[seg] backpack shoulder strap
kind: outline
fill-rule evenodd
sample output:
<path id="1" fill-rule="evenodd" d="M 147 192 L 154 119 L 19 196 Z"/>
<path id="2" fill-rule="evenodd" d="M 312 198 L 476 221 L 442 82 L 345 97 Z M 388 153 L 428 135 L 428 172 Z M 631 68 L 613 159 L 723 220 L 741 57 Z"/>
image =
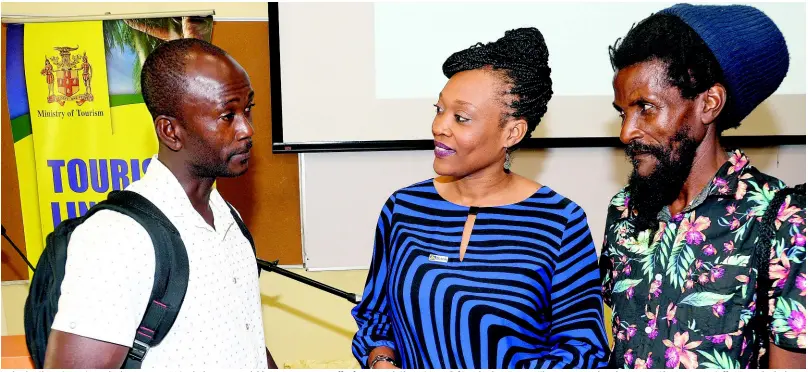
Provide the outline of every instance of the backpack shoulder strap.
<path id="1" fill-rule="evenodd" d="M 755 324 L 754 329 L 756 336 L 751 363 L 751 368 L 768 368 L 769 332 L 771 321 L 769 314 L 768 292 L 772 285 L 769 275 L 769 267 L 772 241 L 776 234 L 776 226 L 775 221 L 780 208 L 788 195 L 801 196 L 804 208 L 806 189 L 806 184 L 801 184 L 794 187 L 781 189 L 775 195 L 763 215 L 759 227 L 758 239 L 755 243 L 754 257 L 753 262 L 757 271 L 756 296 L 756 308 L 755 319 L 750 324 Z M 759 355 L 761 348 L 768 351 L 763 355 Z"/>
<path id="2" fill-rule="evenodd" d="M 246 225 L 238 213 L 235 209 L 229 202 L 225 201 L 230 210 L 231 214 L 242 233 L 249 242 L 253 250 L 254 255 L 257 259 L 256 247 L 255 246 L 254 240 Z M 261 270 L 259 266 L 258 271 L 260 277 Z"/>
<path id="3" fill-rule="evenodd" d="M 142 225 L 150 235 L 155 251 L 155 272 L 153 288 L 145 314 L 137 330 L 133 345 L 122 368 L 140 368 L 143 359 L 150 348 L 160 343 L 173 325 L 183 301 L 188 286 L 189 270 L 187 252 L 178 231 L 170 221 L 154 204 L 139 194 L 129 191 L 114 191 L 109 194 L 108 199 L 98 204 L 96 209 L 108 209 L 127 215 Z"/>

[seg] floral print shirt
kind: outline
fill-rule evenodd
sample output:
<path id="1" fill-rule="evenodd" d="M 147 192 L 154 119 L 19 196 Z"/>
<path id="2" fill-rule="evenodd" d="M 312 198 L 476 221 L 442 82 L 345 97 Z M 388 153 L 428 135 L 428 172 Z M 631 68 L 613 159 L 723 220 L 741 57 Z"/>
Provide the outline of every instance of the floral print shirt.
<path id="1" fill-rule="evenodd" d="M 735 150 L 701 194 L 679 214 L 671 216 L 666 206 L 658 215 L 659 227 L 657 231 L 645 230 L 634 237 L 627 207 L 630 196 L 624 188 L 610 201 L 605 238 L 600 261 L 604 301 L 613 309 L 612 328 L 615 343 L 611 356 L 613 365 L 626 368 L 694 368 L 733 369 L 749 367 L 754 343 L 751 321 L 755 311 L 755 288 L 757 271 L 754 267 L 753 256 L 761 218 L 777 191 L 785 187 L 781 181 L 758 171 L 740 150 Z M 782 348 L 805 349 L 806 278 L 805 259 L 805 199 L 788 197 L 780 207 L 776 220 L 777 231 L 771 244 L 769 276 L 773 283 L 770 291 L 771 341 Z"/>

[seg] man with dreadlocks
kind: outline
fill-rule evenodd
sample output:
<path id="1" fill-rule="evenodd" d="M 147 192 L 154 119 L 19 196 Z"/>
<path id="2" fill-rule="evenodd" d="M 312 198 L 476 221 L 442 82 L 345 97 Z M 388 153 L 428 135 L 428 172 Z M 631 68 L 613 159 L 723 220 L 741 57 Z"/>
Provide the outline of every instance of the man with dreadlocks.
<path id="1" fill-rule="evenodd" d="M 583 209 L 548 187 L 509 171 L 509 154 L 537 127 L 552 94 L 547 48 L 541 33 L 533 27 L 507 31 L 502 39 L 486 44 L 478 44 L 449 56 L 442 68 L 449 80 L 438 97 L 432 131 L 435 142 L 434 171 L 441 176 L 395 191 L 385 203 L 376 227 L 374 252 L 362 302 L 352 310 L 359 327 L 353 341 L 353 353 L 363 366 L 371 368 L 604 368 L 608 341 L 605 335 L 596 253 Z"/>
<path id="2" fill-rule="evenodd" d="M 768 355 L 772 368 L 805 368 L 805 198 L 791 195 L 773 199 L 785 186 L 782 181 L 758 171 L 741 150 L 724 151 L 720 143 L 722 131 L 736 127 L 758 105 L 776 90 L 788 71 L 789 58 L 784 37 L 770 18 L 751 6 L 697 6 L 680 3 L 648 17 L 630 30 L 627 36 L 609 50 L 614 70 L 614 106 L 623 120 L 620 138 L 634 167 L 627 186 L 611 200 L 600 262 L 605 302 L 613 309 L 612 328 L 615 342 L 610 361 L 613 367 L 638 368 L 699 368 L 730 369 L 766 366 L 763 354 Z M 775 227 L 774 234 L 765 234 L 770 225 Z"/>

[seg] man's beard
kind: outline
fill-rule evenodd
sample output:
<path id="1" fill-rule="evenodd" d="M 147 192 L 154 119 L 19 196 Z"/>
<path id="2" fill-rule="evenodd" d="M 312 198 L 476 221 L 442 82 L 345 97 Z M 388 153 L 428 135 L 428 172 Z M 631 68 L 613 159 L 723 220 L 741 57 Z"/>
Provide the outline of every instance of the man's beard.
<path id="1" fill-rule="evenodd" d="M 227 154 L 226 160 L 222 161 L 214 156 L 207 157 L 197 156 L 193 157 L 194 161 L 192 166 L 194 174 L 198 177 L 203 178 L 231 178 L 243 175 L 247 170 L 246 168 L 239 172 L 234 172 L 230 170 L 229 165 L 232 160 L 235 156 L 249 152 L 253 145 L 252 141 L 250 141 L 242 148 L 233 150 Z M 206 153 L 205 155 L 216 154 L 212 151 Z"/>
<path id="2" fill-rule="evenodd" d="M 657 227 L 657 217 L 662 208 L 672 203 L 679 195 L 681 190 L 691 171 L 699 143 L 695 140 L 687 136 L 687 127 L 682 127 L 671 140 L 671 147 L 666 149 L 661 146 L 652 146 L 633 141 L 625 149 L 626 155 L 630 158 L 634 166 L 632 173 L 629 178 L 627 190 L 630 198 L 628 208 L 638 213 L 631 219 L 634 226 L 634 235 L 648 229 Z M 644 176 L 638 174 L 639 162 L 634 157 L 641 154 L 649 154 L 655 158 L 657 162 L 650 175 Z"/>

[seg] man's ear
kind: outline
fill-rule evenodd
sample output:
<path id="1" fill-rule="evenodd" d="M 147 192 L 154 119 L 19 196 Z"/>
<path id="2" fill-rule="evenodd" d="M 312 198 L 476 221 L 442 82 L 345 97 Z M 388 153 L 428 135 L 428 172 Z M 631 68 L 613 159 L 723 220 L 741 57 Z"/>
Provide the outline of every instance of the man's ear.
<path id="1" fill-rule="evenodd" d="M 718 117 L 726 103 L 727 97 L 727 93 L 725 87 L 722 85 L 717 83 L 706 91 L 700 94 L 701 106 L 700 114 L 702 123 L 706 125 L 714 123 Z"/>
<path id="2" fill-rule="evenodd" d="M 178 151 L 182 149 L 183 145 L 184 130 L 176 118 L 165 115 L 159 115 L 154 122 L 158 139 L 161 143 L 173 151 Z"/>

